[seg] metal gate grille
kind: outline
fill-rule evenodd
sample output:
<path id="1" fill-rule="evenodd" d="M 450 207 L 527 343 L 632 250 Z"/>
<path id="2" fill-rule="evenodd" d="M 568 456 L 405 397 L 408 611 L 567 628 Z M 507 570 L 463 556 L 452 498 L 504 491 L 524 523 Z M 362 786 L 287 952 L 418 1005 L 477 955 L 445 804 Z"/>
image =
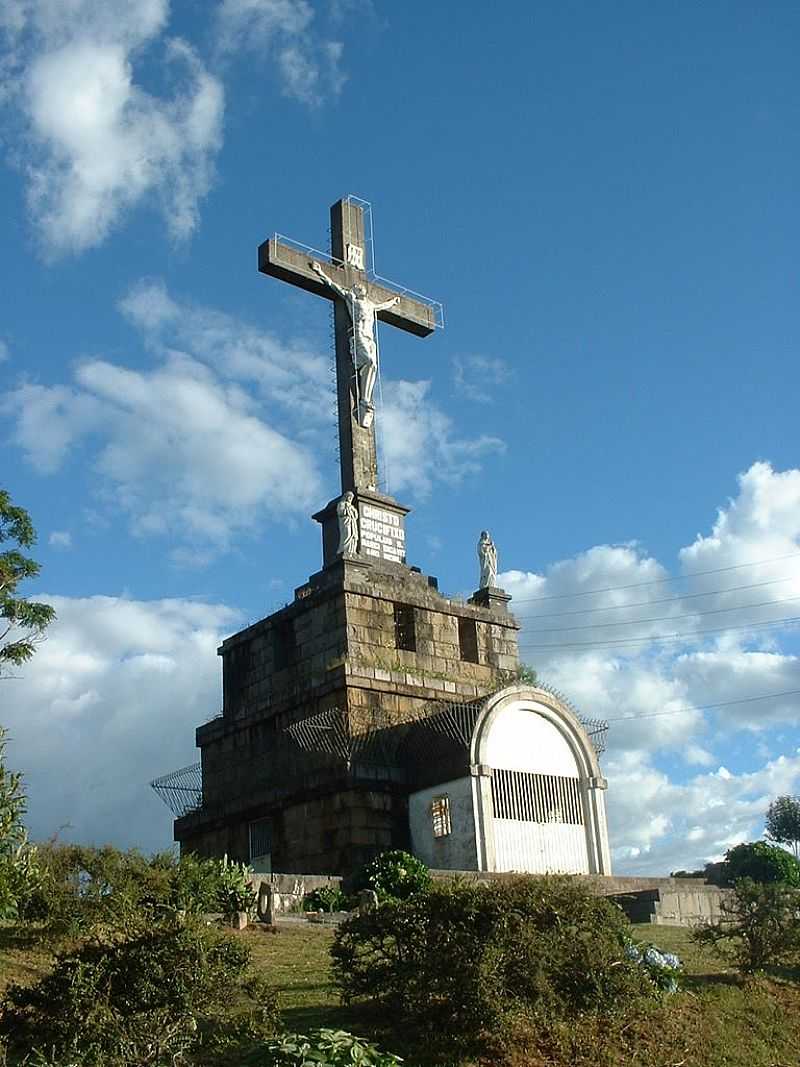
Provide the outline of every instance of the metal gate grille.
<path id="1" fill-rule="evenodd" d="M 495 818 L 518 821 L 540 823 L 563 823 L 582 826 L 584 822 L 579 782 L 578 778 L 494 768 L 492 774 L 492 798 Z"/>

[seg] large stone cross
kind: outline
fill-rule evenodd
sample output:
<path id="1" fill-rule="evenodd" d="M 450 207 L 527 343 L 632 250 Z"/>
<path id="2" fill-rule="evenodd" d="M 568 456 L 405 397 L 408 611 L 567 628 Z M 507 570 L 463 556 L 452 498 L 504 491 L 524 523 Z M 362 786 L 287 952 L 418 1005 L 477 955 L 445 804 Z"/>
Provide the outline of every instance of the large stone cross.
<path id="1" fill-rule="evenodd" d="M 371 276 L 369 271 L 363 206 L 351 197 L 335 202 L 331 209 L 331 250 L 329 259 L 324 259 L 307 247 L 289 244 L 276 235 L 259 246 L 259 271 L 334 301 L 336 371 L 342 491 L 376 491 L 378 478 L 373 393 L 377 372 L 377 319 L 424 338 L 437 327 L 437 306 L 402 290 L 395 290 Z"/>

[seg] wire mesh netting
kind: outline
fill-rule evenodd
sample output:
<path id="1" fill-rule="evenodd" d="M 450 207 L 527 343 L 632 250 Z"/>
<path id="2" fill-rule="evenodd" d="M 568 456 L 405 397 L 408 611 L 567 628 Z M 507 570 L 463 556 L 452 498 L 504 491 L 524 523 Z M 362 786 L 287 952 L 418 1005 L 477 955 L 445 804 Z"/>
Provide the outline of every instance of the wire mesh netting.
<path id="1" fill-rule="evenodd" d="M 171 772 L 150 782 L 151 787 L 177 818 L 191 812 L 201 808 L 203 797 L 201 764 L 199 762 Z"/>

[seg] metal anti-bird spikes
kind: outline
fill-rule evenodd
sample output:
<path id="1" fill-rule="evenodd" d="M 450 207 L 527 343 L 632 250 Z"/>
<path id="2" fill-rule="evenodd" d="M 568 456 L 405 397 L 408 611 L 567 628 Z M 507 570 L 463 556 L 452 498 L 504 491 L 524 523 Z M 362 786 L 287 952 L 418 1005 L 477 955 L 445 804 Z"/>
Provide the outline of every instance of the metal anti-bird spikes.
<path id="1" fill-rule="evenodd" d="M 436 307 L 369 279 L 366 269 L 364 209 L 350 199 L 343 199 L 331 207 L 331 261 L 318 261 L 307 249 L 290 245 L 276 237 L 267 240 L 259 247 L 259 270 L 334 302 L 337 391 L 342 491 L 377 489 L 377 459 L 374 422 L 368 404 L 359 404 L 358 387 L 359 379 L 354 366 L 355 339 L 352 310 L 341 294 L 360 284 L 365 287 L 367 300 L 374 306 L 377 319 L 419 336 L 428 336 L 437 326 Z"/>

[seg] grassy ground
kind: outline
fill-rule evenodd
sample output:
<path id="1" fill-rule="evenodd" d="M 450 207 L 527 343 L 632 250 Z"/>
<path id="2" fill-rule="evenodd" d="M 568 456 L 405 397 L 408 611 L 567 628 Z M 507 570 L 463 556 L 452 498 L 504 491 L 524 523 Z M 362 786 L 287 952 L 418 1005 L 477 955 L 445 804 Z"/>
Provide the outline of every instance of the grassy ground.
<path id="1" fill-rule="evenodd" d="M 632 927 L 635 938 L 674 952 L 683 959 L 688 973 L 684 991 L 676 996 L 616 1020 L 582 1020 L 547 1035 L 533 1034 L 521 1038 L 515 1053 L 498 1051 L 474 1067 L 771 1067 L 800 1067 L 800 973 L 786 973 L 745 983 L 707 950 L 694 945 L 686 929 L 648 925 Z M 391 1033 L 392 1020 L 375 1016 L 365 1009 L 355 1010 L 341 1006 L 331 977 L 328 952 L 334 934 L 330 928 L 302 924 L 286 925 L 273 934 L 256 925 L 239 934 L 252 950 L 254 964 L 276 990 L 287 1028 L 304 1031 L 317 1026 L 341 1027 L 379 1039 L 384 1047 L 406 1053 L 408 1067 L 452 1067 L 440 1060 L 430 1058 L 407 1041 L 410 1035 Z M 27 933 L 11 925 L 0 926 L 0 991 L 11 981 L 32 982 L 47 971 L 53 956 L 34 931 Z"/>

